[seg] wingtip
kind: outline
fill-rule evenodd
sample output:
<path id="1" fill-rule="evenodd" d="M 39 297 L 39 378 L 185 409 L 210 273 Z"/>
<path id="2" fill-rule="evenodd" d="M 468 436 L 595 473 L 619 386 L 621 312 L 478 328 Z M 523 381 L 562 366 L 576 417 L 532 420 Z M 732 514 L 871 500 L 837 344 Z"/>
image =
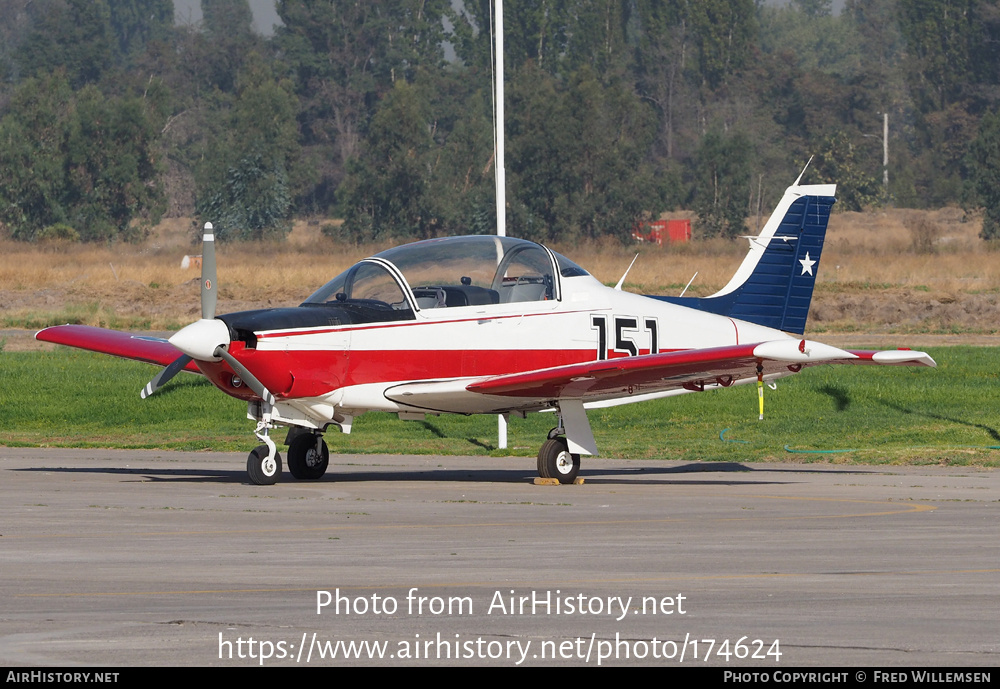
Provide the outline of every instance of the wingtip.
<path id="1" fill-rule="evenodd" d="M 873 361 L 880 364 L 890 364 L 921 365 L 934 368 L 937 368 L 937 363 L 931 356 L 924 352 L 905 349 L 899 349 L 895 350 L 888 350 L 876 352 L 872 356 Z"/>

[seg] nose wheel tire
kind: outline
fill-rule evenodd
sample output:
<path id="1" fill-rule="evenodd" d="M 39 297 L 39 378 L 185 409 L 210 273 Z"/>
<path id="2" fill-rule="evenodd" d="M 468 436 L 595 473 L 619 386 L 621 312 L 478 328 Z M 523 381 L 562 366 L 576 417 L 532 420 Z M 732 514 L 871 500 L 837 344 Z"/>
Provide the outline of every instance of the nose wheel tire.
<path id="1" fill-rule="evenodd" d="M 538 473 L 541 478 L 551 478 L 558 479 L 561 484 L 573 484 L 580 470 L 580 455 L 570 453 L 565 438 L 548 438 L 542 445 L 538 455 Z"/>
<path id="2" fill-rule="evenodd" d="M 321 478 L 326 472 L 329 462 L 329 451 L 325 441 L 319 439 L 320 450 L 317 450 L 317 436 L 310 433 L 306 433 L 297 436 L 291 441 L 288 448 L 287 461 L 288 468 L 293 477 L 300 480 L 315 480 Z"/>
<path id="3" fill-rule="evenodd" d="M 258 485 L 274 485 L 280 476 L 282 469 L 281 457 L 278 452 L 273 459 L 268 459 L 268 445 L 260 445 L 249 454 L 247 462 L 247 470 L 251 483 Z"/>

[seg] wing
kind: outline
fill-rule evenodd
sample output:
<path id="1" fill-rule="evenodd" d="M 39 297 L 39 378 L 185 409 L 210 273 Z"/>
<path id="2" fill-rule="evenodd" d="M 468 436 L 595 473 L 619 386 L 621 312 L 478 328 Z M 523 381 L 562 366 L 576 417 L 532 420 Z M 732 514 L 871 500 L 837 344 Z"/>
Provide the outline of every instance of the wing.
<path id="1" fill-rule="evenodd" d="M 936 366 L 934 360 L 925 353 L 907 350 L 883 351 L 849 351 L 816 342 L 790 339 L 759 343 L 677 351 L 596 361 L 474 379 L 411 382 L 390 387 L 384 394 L 388 398 L 412 408 L 438 412 L 481 413 L 543 409 L 568 400 L 578 400 L 588 408 L 624 404 L 684 393 L 756 381 L 758 363 L 766 380 L 781 377 L 800 371 L 803 366 L 823 364 L 876 364 Z"/>
<path id="2" fill-rule="evenodd" d="M 181 352 L 164 339 L 160 338 L 130 334 L 124 332 L 82 325 L 63 325 L 44 329 L 35 334 L 37 340 L 64 345 L 158 365 L 167 366 L 182 356 Z M 182 370 L 201 374 L 195 364 L 189 361 Z"/>
<path id="3" fill-rule="evenodd" d="M 925 353 L 908 350 L 882 351 L 848 351 L 813 341 L 788 339 L 752 344 L 677 351 L 636 357 L 628 357 L 492 377 L 468 385 L 467 389 L 481 394 L 549 399 L 572 398 L 595 401 L 626 396 L 656 394 L 678 389 L 697 391 L 716 386 L 725 387 L 749 378 L 756 379 L 759 364 L 765 377 L 772 378 L 798 372 L 804 366 L 823 364 L 867 364 L 936 366 L 934 360 Z"/>

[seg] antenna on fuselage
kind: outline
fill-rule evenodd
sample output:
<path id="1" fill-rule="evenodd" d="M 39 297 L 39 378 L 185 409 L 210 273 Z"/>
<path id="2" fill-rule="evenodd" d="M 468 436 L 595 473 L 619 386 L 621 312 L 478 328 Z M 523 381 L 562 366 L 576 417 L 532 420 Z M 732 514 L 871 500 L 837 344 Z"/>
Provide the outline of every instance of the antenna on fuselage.
<path id="1" fill-rule="evenodd" d="M 625 280 L 629 272 L 633 266 L 635 262 L 639 256 L 638 252 L 614 288 L 615 290 L 620 291 Z"/>
<path id="2" fill-rule="evenodd" d="M 694 280 L 698 274 L 698 270 L 695 273 L 685 286 L 679 296 L 683 297 L 687 290 Z"/>
<path id="3" fill-rule="evenodd" d="M 810 157 L 800 174 L 793 185 L 794 186 L 799 186 L 799 183 L 812 161 L 815 156 L 810 156 Z"/>

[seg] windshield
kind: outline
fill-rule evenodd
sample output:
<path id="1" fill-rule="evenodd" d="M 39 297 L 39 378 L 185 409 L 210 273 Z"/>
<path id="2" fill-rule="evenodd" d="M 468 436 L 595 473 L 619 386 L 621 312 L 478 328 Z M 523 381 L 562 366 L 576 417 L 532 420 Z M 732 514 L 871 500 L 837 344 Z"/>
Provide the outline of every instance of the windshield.
<path id="1" fill-rule="evenodd" d="M 374 262 L 362 261 L 332 280 L 308 298 L 304 304 L 314 305 L 321 304 L 336 304 L 345 305 L 352 304 L 398 311 L 411 311 L 410 307 L 402 288 L 386 267 Z"/>

